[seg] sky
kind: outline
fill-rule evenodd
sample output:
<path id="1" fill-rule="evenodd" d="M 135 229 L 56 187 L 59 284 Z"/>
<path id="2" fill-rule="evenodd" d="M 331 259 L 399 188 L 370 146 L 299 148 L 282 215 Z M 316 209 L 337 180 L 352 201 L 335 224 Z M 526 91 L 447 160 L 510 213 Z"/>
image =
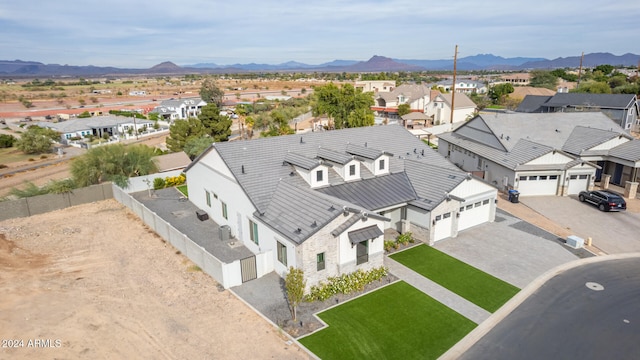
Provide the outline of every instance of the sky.
<path id="1" fill-rule="evenodd" d="M 0 60 L 36 61 L 48 64 L 111 66 L 126 68 L 148 68 L 167 60 L 181 66 L 200 63 L 211 63 L 222 65 L 255 63 L 276 64 L 292 61 L 315 65 L 336 60 L 365 61 L 375 55 L 399 59 L 437 60 L 452 59 L 458 44 L 458 58 L 480 54 L 491 54 L 504 57 L 539 57 L 552 59 L 596 52 L 608 52 L 618 55 L 640 52 L 640 0 L 595 1 L 591 0 L 483 0 L 415 1 L 403 0 L 225 0 L 21 0 L 0 0 Z"/>

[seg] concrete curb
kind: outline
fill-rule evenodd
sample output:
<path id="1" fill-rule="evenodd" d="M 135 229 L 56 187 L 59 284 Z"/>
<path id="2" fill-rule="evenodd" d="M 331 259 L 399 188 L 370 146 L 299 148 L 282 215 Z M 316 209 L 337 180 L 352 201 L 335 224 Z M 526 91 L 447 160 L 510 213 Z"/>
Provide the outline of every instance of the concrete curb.
<path id="1" fill-rule="evenodd" d="M 620 254 L 600 256 L 573 261 L 565 264 L 560 265 L 548 271 L 529 284 L 498 310 L 455 345 L 438 358 L 442 360 L 457 359 L 463 354 L 492 329 L 497 324 L 512 312 L 532 294 L 540 288 L 546 282 L 557 275 L 570 269 L 585 265 L 599 262 L 631 258 L 640 258 L 640 253 L 629 253 L 627 254 Z"/>

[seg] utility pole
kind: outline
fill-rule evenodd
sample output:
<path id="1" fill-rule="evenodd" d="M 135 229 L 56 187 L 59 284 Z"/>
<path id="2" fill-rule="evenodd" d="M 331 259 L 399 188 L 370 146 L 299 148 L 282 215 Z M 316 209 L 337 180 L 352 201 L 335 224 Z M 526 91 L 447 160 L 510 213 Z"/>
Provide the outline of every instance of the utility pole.
<path id="1" fill-rule="evenodd" d="M 458 45 L 456 45 L 455 48 L 454 58 L 453 69 L 453 80 L 451 90 L 452 91 L 451 102 L 450 122 L 451 128 L 453 123 L 454 115 L 455 101 L 455 97 L 456 89 L 455 91 L 456 81 L 456 69 L 457 63 Z"/>
<path id="2" fill-rule="evenodd" d="M 583 63 L 584 53 L 583 51 L 581 57 L 580 61 L 579 72 L 578 76 L 577 85 L 579 86 L 581 78 L 582 69 Z"/>

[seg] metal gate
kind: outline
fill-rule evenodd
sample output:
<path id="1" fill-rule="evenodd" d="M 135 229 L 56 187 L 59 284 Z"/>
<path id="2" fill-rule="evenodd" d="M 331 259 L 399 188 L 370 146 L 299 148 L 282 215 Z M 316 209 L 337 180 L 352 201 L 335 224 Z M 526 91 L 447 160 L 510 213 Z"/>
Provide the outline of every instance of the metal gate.
<path id="1" fill-rule="evenodd" d="M 252 256 L 247 258 L 240 260 L 242 281 L 243 283 L 257 278 L 256 257 Z"/>

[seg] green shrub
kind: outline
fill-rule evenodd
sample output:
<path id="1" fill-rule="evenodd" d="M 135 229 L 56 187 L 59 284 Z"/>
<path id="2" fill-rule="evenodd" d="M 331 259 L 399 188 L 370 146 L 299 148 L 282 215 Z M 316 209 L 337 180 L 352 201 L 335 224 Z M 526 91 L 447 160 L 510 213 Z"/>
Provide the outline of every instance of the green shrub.
<path id="1" fill-rule="evenodd" d="M 321 282 L 317 285 L 311 287 L 310 292 L 305 298 L 305 301 L 311 302 L 317 300 L 322 301 L 326 300 L 335 295 L 340 294 L 349 294 L 358 291 L 362 291 L 366 285 L 375 281 L 380 280 L 388 274 L 387 269 L 383 266 L 366 272 L 359 269 L 351 274 L 344 274 L 338 277 L 329 277 L 326 282 Z"/>
<path id="2" fill-rule="evenodd" d="M 401 244 L 402 245 L 407 245 L 410 243 L 414 243 L 414 240 L 412 236 L 411 232 L 406 232 L 406 233 L 398 235 L 397 240 L 396 238 L 397 243 Z"/>
<path id="3" fill-rule="evenodd" d="M 385 240 L 384 243 L 384 251 L 387 252 L 391 251 L 392 248 L 394 248 L 396 243 L 393 241 L 389 240 Z"/>
<path id="4" fill-rule="evenodd" d="M 166 184 L 165 180 L 161 178 L 154 178 L 153 184 L 154 188 L 154 190 L 157 190 L 165 188 Z"/>

